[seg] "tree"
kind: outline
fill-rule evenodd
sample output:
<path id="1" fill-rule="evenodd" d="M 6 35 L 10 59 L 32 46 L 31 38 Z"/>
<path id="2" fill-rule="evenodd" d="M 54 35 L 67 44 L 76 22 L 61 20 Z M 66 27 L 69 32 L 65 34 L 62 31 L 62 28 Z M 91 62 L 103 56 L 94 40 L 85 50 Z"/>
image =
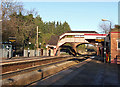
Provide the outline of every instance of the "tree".
<path id="1" fill-rule="evenodd" d="M 100 31 L 103 33 L 108 34 L 110 30 L 110 23 L 101 23 L 100 25 L 99 23 Z M 101 29 L 102 29 L 102 30 L 101 31 Z"/>
<path id="2" fill-rule="evenodd" d="M 8 41 L 8 37 L 11 36 L 15 35 L 15 33 L 16 29 L 15 31 L 16 23 L 15 22 L 11 22 L 10 19 L 11 21 L 10 16 L 16 16 L 18 14 L 22 11 L 23 7 L 22 3 L 17 2 L 13 0 L 2 0 L 1 4 L 2 12 L 2 32 L 3 36 L 2 34 L 3 41 Z M 15 19 L 15 17 L 14 18 L 14 21 L 18 21 Z M 14 32 L 11 32 L 12 31 Z"/>
<path id="3" fill-rule="evenodd" d="M 60 35 L 68 31 L 71 31 L 70 27 L 66 21 L 62 24 L 60 21 L 60 24 L 57 20 L 57 22 L 54 33 L 57 35 Z"/>
<path id="4" fill-rule="evenodd" d="M 65 21 L 63 24 L 63 30 L 64 32 L 71 31 L 69 24 Z"/>
<path id="5" fill-rule="evenodd" d="M 120 32 L 120 25 L 115 25 L 113 29 L 110 31 L 116 32 Z M 119 35 L 120 35 L 120 34 L 119 33 Z"/>
<path id="6" fill-rule="evenodd" d="M 18 2 L 14 0 L 3 0 L 1 1 L 2 15 L 2 20 L 5 21 L 3 20 L 8 20 L 10 15 L 14 13 L 14 12 L 18 13 L 22 12 L 23 8 L 23 4 L 20 2 Z"/>
<path id="7" fill-rule="evenodd" d="M 67 22 L 66 21 L 63 23 L 56 21 L 58 22 L 52 21 L 54 22 L 43 22 L 42 17 L 41 19 L 40 15 L 37 15 L 37 11 L 33 10 L 25 11 L 25 9 L 23 7 L 22 3 L 14 1 L 14 0 L 10 1 L 12 0 L 2 0 L 2 14 L 3 12 L 2 17 L 3 18 L 2 25 L 2 34 L 3 42 L 8 40 L 9 37 L 16 37 L 16 45 L 26 47 L 27 49 L 28 43 L 29 42 L 33 43 L 32 44 L 31 46 L 35 46 L 31 48 L 34 48 L 35 47 L 36 39 L 36 33 L 37 33 L 36 29 L 37 25 L 39 28 L 39 32 L 42 32 L 39 35 L 39 43 L 42 43 L 42 45 L 47 44 L 49 40 L 52 35 L 57 35 L 57 36 L 62 34 L 67 31 L 70 31 L 71 30 Z"/>

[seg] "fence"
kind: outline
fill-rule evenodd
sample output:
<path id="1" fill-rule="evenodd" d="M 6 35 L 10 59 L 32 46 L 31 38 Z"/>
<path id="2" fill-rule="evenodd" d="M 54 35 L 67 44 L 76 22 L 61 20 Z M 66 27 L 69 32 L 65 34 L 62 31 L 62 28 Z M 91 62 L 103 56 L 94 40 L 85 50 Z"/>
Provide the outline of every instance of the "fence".
<path id="1" fill-rule="evenodd" d="M 29 54 L 29 57 L 40 56 L 47 56 L 47 50 L 40 49 L 42 50 L 24 50 L 24 57 L 28 57 Z"/>
<path id="2" fill-rule="evenodd" d="M 7 47 L 8 45 L 6 45 L 2 44 L 2 47 L 0 49 L 0 58 L 11 58 L 13 56 L 12 49 L 12 44 L 11 46 L 10 44 L 8 49 Z"/>

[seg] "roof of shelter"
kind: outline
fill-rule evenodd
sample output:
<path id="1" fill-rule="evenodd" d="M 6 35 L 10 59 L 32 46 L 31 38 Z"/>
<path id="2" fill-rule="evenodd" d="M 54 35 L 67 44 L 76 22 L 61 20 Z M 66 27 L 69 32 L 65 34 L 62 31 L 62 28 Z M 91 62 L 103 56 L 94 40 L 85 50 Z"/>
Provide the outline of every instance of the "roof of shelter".
<path id="1" fill-rule="evenodd" d="M 59 37 L 60 36 L 52 35 L 48 43 L 50 45 L 57 45 L 57 44 Z"/>

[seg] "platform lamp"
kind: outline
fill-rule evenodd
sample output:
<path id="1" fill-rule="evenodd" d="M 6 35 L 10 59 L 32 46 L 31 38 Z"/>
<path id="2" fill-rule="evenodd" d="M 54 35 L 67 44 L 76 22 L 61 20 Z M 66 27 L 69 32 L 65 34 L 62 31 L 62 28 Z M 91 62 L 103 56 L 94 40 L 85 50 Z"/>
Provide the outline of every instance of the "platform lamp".
<path id="1" fill-rule="evenodd" d="M 9 46 L 5 47 L 7 48 L 7 59 L 9 59 Z"/>
<path id="2" fill-rule="evenodd" d="M 28 53 L 28 57 L 30 57 L 30 48 L 29 48 L 31 44 L 31 42 L 29 42 Z"/>
<path id="3" fill-rule="evenodd" d="M 109 63 L 111 63 L 111 23 L 112 25 L 111 21 L 110 21 L 106 19 L 102 19 L 102 21 L 108 21 L 110 24 L 110 48 L 109 46 L 110 50 L 110 54 L 109 59 Z"/>
<path id="4" fill-rule="evenodd" d="M 41 43 L 39 43 L 39 50 L 40 48 L 39 52 L 39 56 L 40 56 L 41 50 Z"/>

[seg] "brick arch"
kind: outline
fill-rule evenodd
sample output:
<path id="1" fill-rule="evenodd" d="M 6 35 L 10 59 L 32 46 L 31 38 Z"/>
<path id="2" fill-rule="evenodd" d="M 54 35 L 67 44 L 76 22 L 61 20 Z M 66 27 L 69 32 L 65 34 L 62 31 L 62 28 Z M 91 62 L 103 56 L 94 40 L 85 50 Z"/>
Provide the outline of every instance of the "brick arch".
<path id="1" fill-rule="evenodd" d="M 83 43 L 81 44 L 85 43 L 88 44 L 86 43 L 91 44 L 95 46 L 97 45 L 95 44 L 97 37 L 98 39 L 101 38 L 105 38 L 107 34 L 99 34 L 95 32 L 87 31 L 88 32 L 84 31 L 74 31 L 76 32 L 72 31 L 71 32 L 67 32 L 63 34 L 60 36 L 59 37 L 58 43 L 57 44 L 56 49 L 54 53 L 55 56 L 59 47 L 66 43 L 68 43 L 72 44 L 73 49 L 77 52 L 76 48 L 79 44 Z M 70 36 L 72 37 L 67 37 Z"/>

